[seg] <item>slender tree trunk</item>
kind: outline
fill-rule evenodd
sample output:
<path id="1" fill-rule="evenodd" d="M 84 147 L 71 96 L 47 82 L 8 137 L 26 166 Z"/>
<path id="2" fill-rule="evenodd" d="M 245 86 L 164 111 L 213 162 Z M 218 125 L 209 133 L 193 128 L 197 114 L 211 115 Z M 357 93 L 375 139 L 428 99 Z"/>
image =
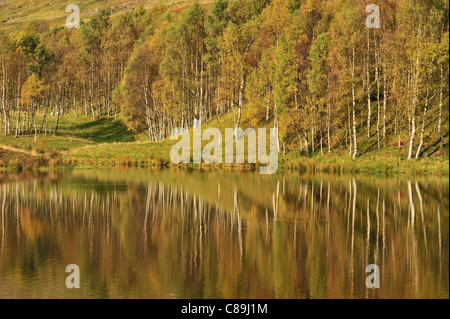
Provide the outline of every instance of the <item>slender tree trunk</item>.
<path id="1" fill-rule="evenodd" d="M 308 133 L 305 129 L 304 134 L 305 147 L 307 155 L 309 155 L 309 151 L 308 138 Z"/>
<path id="2" fill-rule="evenodd" d="M 438 125 L 439 141 L 441 141 L 443 137 L 442 130 L 442 116 L 443 98 L 444 79 L 443 72 L 443 66 L 441 66 L 440 71 L 440 89 L 439 112 L 439 120 Z"/>
<path id="3" fill-rule="evenodd" d="M 355 50 L 353 47 L 352 66 L 352 103 L 353 123 L 353 138 L 354 142 L 353 159 L 356 159 L 358 152 L 357 142 L 356 127 L 356 109 L 355 88 Z"/>
<path id="4" fill-rule="evenodd" d="M 18 107 L 16 114 L 17 112 L 16 117 L 16 124 L 15 137 L 17 138 L 19 133 L 20 125 L 20 110 Z"/>
<path id="5" fill-rule="evenodd" d="M 413 154 L 413 150 L 416 128 L 416 116 L 415 114 L 418 101 L 419 91 L 420 62 L 421 50 L 419 46 L 418 52 L 415 64 L 414 89 L 413 100 L 411 114 L 411 129 L 409 141 L 409 145 L 408 160 L 412 159 Z M 419 39 L 419 45 L 420 46 L 421 29 L 421 25 L 419 25 L 418 35 Z"/>
<path id="6" fill-rule="evenodd" d="M 280 150 L 279 140 L 278 127 L 278 118 L 276 115 L 274 118 L 274 126 L 275 134 L 277 134 L 276 139 L 277 137 L 277 151 Z M 276 102 L 275 105 L 276 107 Z"/>
<path id="7" fill-rule="evenodd" d="M 107 116 L 110 117 L 110 105 L 109 101 L 110 95 L 110 70 L 108 70 L 107 75 L 107 86 L 106 101 L 105 101 L 107 108 Z"/>
<path id="8" fill-rule="evenodd" d="M 216 115 L 216 118 L 219 131 L 221 132 L 220 120 L 221 112 L 221 108 L 220 103 L 221 105 L 220 98 L 220 93 L 219 84 L 217 86 L 216 95 L 217 93 Z M 222 145 L 222 135 L 223 134 L 219 135 L 219 144 Z M 220 80 L 218 77 L 217 81 L 218 84 L 219 82 Z"/>
<path id="9" fill-rule="evenodd" d="M 351 124 L 351 115 L 349 103 L 347 103 L 348 119 L 348 133 L 347 131 L 348 138 L 345 140 L 348 140 L 349 151 L 349 155 L 352 156 L 352 147 L 353 143 L 352 141 Z"/>
<path id="10" fill-rule="evenodd" d="M 367 104 L 368 108 L 367 129 L 367 136 L 370 137 L 371 133 L 371 90 L 370 71 L 370 67 L 369 69 L 370 63 L 370 29 L 369 29 L 367 37 L 367 42 L 366 73 L 366 82 Z"/>
<path id="11" fill-rule="evenodd" d="M 46 124 L 46 118 L 47 114 L 44 114 L 43 119 L 41 126 L 41 128 L 39 130 L 39 134 L 41 133 L 43 129 L 45 124 Z"/>
<path id="12" fill-rule="evenodd" d="M 24 114 L 22 122 L 22 135 L 26 134 L 25 133 L 25 126 L 27 114 L 27 111 L 24 111 Z"/>
<path id="13" fill-rule="evenodd" d="M 419 62 L 420 60 L 418 55 L 416 63 L 416 67 L 415 84 L 413 98 L 412 109 L 410 113 L 411 119 L 411 125 L 409 141 L 409 148 L 408 155 L 407 159 L 409 160 L 412 159 L 414 142 L 416 130 L 416 108 L 418 100 L 419 88 L 418 89 L 419 83 L 419 78 L 418 80 L 419 74 Z"/>
<path id="14" fill-rule="evenodd" d="M 30 111 L 28 109 L 27 113 L 27 117 L 26 130 L 29 132 L 31 132 L 30 115 Z"/>
<path id="15" fill-rule="evenodd" d="M 383 138 L 386 138 L 386 109 L 387 103 L 386 86 L 386 75 L 387 74 L 383 73 Z"/>
<path id="16" fill-rule="evenodd" d="M 411 129 L 409 141 L 409 145 L 408 158 L 406 159 L 410 160 L 412 158 L 413 148 L 415 136 L 416 126 L 415 119 L 415 115 L 412 116 L 411 125 Z"/>
<path id="17" fill-rule="evenodd" d="M 235 131 L 235 136 L 237 139 L 238 130 L 240 126 L 241 116 L 241 112 L 243 100 L 244 79 L 243 71 L 242 69 L 241 71 L 241 75 L 239 91 L 238 96 L 238 117 L 236 122 Z"/>
<path id="18" fill-rule="evenodd" d="M 328 151 L 330 154 L 331 150 L 331 146 L 330 131 L 330 105 L 327 101 L 327 139 Z"/>
<path id="19" fill-rule="evenodd" d="M 37 134 L 36 119 L 36 111 L 34 111 L 33 113 L 33 117 L 34 133 L 34 142 L 36 142 L 37 138 Z"/>
<path id="20" fill-rule="evenodd" d="M 426 98 L 423 115 L 423 119 L 421 133 L 420 141 L 415 157 L 415 159 L 418 159 L 420 155 L 421 149 L 423 145 L 424 139 L 424 134 L 426 119 L 428 105 L 429 95 L 428 85 L 427 84 L 427 89 Z"/>
<path id="21" fill-rule="evenodd" d="M 377 48 L 376 47 L 375 54 L 375 59 L 376 69 L 375 73 L 377 88 L 377 128 L 376 126 L 377 134 L 377 148 L 380 149 L 380 85 L 379 66 L 379 52 Z M 375 42 L 376 44 L 376 39 Z"/>
<path id="22" fill-rule="evenodd" d="M 150 112 L 149 97 L 149 89 L 148 76 L 146 68 L 146 64 L 145 66 L 144 71 L 144 77 L 142 81 L 143 83 L 143 93 L 145 102 L 146 112 L 146 121 L 150 140 L 154 142 L 154 138 L 151 136 L 154 136 L 152 125 L 152 120 Z"/>
<path id="23" fill-rule="evenodd" d="M 89 81 L 89 101 L 90 107 L 92 114 L 93 119 L 95 119 L 95 113 L 93 105 L 93 92 L 94 86 L 93 82 L 94 76 L 94 71 L 92 66 L 91 69 L 92 67 L 91 73 L 91 77 Z"/>
<path id="24" fill-rule="evenodd" d="M 17 138 L 20 133 L 20 94 L 21 88 L 20 90 L 21 80 L 21 67 L 20 60 L 19 58 L 18 71 L 17 88 L 16 107 L 16 122 L 15 137 Z"/>
<path id="25" fill-rule="evenodd" d="M 200 85 L 199 92 L 200 90 L 199 97 L 200 95 L 199 101 L 200 115 L 200 119 L 202 122 L 207 120 L 203 118 L 205 117 L 203 110 L 204 105 L 203 102 L 204 97 L 203 86 L 203 60 L 201 56 L 200 57 L 201 61 L 200 66 Z"/>
<path id="26" fill-rule="evenodd" d="M 58 127 L 60 114 L 59 108 L 56 113 L 57 113 L 56 122 L 54 130 L 54 136 L 55 134 L 56 136 Z"/>
<path id="27" fill-rule="evenodd" d="M 72 105 L 74 112 L 75 117 L 77 117 L 76 103 L 75 96 L 74 94 L 72 100 Z"/>
<path id="28" fill-rule="evenodd" d="M 2 58 L 2 99 L 1 97 L 3 114 L 4 126 L 4 131 L 5 137 L 7 134 L 7 119 L 6 114 L 7 100 L 6 102 L 7 94 L 6 90 L 7 88 L 6 84 L 7 80 L 7 76 L 6 71 L 5 62 Z"/>
<path id="29" fill-rule="evenodd" d="M 398 130 L 399 124 L 399 118 L 398 103 L 395 103 L 395 126 L 394 130 L 395 130 L 394 134 L 396 135 Z M 396 75 L 394 71 L 394 74 L 392 87 L 392 91 L 395 95 L 396 85 Z"/>
<path id="30" fill-rule="evenodd" d="M 406 99 L 406 100 L 409 105 L 411 98 L 411 89 L 412 75 L 411 66 L 408 71 L 407 80 Z M 408 104 L 407 116 L 408 114 L 408 136 L 410 136 L 411 132 L 411 108 Z"/>
<path id="31" fill-rule="evenodd" d="M 322 129 L 320 129 L 320 148 L 322 157 L 324 156 L 323 149 L 323 140 L 322 133 Z"/>

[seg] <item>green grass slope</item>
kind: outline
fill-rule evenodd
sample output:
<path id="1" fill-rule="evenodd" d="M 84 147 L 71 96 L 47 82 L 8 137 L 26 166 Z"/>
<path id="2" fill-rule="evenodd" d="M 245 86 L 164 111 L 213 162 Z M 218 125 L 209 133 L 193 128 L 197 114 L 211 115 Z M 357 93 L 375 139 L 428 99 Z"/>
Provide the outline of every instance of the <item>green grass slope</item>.
<path id="1" fill-rule="evenodd" d="M 176 142 L 169 139 L 154 143 L 146 141 L 144 133 L 136 134 L 129 130 L 121 121 L 111 118 L 102 117 L 95 120 L 82 114 L 77 116 L 70 112 L 61 117 L 57 135 L 40 133 L 35 143 L 33 133 L 16 138 L 12 135 L 6 136 L 0 134 L 0 148 L 12 152 L 24 152 L 34 156 L 42 156 L 47 158 L 47 166 L 93 167 L 133 166 L 140 167 L 171 165 L 170 150 Z M 417 160 L 407 161 L 407 133 L 400 135 L 400 147 L 398 147 L 398 137 L 394 136 L 382 140 L 381 149 L 378 149 L 376 134 L 368 138 L 361 129 L 358 135 L 360 156 L 353 162 L 345 145 L 345 132 L 338 131 L 334 136 L 333 150 L 329 154 L 324 147 L 322 154 L 316 145 L 316 154 L 310 155 L 300 152 L 298 145 L 293 143 L 280 150 L 279 159 L 279 167 L 311 172 L 388 174 L 441 174 L 448 175 L 448 133 L 444 136 L 444 141 L 436 143 L 437 136 L 434 132 L 425 136 L 426 142 L 422 156 Z M 230 112 L 219 119 L 223 142 L 223 157 L 225 154 L 225 128 L 233 128 L 237 113 Z M 250 127 L 249 111 L 243 109 L 242 129 Z M 215 164 L 208 166 L 221 167 L 255 167 L 255 165 Z M 212 127 L 217 127 L 217 120 L 214 119 L 202 126 L 202 130 Z M 9 160 L 3 160 L 3 166 L 7 166 Z M 191 164 L 190 166 L 198 167 L 207 165 Z M 203 147 L 210 141 L 202 141 Z M 448 132 L 448 121 L 444 131 Z M 272 123 L 264 124 L 268 129 Z M 247 153 L 244 160 L 247 162 Z"/>

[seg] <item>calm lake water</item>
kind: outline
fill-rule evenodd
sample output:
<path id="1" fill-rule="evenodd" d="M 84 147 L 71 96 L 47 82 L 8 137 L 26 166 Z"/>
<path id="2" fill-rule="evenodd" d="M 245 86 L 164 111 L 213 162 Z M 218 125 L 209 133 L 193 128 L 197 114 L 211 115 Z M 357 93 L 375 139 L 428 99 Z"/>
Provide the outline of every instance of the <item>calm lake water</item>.
<path id="1" fill-rule="evenodd" d="M 449 298 L 449 183 L 447 177 L 380 178 L 363 176 L 301 175 L 295 172 L 266 176 L 251 172 L 124 169 L 64 172 L 0 174 L 0 298 Z M 67 264 L 77 264 L 80 269 L 80 289 L 68 289 L 65 284 Z M 374 263 L 380 267 L 380 289 L 366 289 L 366 266 Z"/>

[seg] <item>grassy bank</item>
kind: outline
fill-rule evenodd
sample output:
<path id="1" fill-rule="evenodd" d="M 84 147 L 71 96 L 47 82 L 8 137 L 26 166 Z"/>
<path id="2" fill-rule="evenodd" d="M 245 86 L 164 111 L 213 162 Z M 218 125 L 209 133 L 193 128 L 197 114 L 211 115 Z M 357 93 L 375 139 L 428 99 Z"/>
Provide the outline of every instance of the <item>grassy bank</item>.
<path id="1" fill-rule="evenodd" d="M 311 172 L 348 173 L 357 173 L 379 175 L 393 175 L 398 174 L 421 175 L 426 175 L 430 174 L 437 175 L 448 175 L 449 171 L 449 156 L 424 158 L 409 161 L 403 157 L 394 157 L 389 155 L 387 151 L 380 154 L 368 153 L 361 156 L 353 161 L 347 153 L 333 153 L 322 156 L 320 154 L 313 157 L 298 157 L 292 156 L 286 159 L 282 166 L 291 169 L 298 169 L 304 171 Z"/>
<path id="2" fill-rule="evenodd" d="M 155 143 L 147 142 L 144 134 L 135 134 L 127 129 L 119 120 L 104 117 L 96 119 L 82 115 L 66 114 L 61 118 L 57 135 L 50 134 L 50 126 L 46 136 L 42 131 L 34 143 L 34 135 L 30 133 L 19 137 L 0 135 L 0 169 L 6 170 L 29 169 L 36 169 L 44 167 L 77 168 L 128 166 L 135 167 L 176 166 L 170 162 L 170 150 L 176 142 L 169 139 Z M 315 154 L 309 155 L 294 146 L 283 147 L 279 155 L 279 169 L 291 169 L 305 172 L 354 173 L 385 175 L 405 174 L 436 175 L 448 175 L 449 169 L 448 142 L 437 144 L 426 144 L 422 156 L 417 160 L 406 161 L 407 143 L 403 142 L 408 137 L 401 137 L 400 147 L 393 141 L 383 141 L 378 150 L 376 135 L 369 138 L 361 135 L 359 139 L 359 155 L 356 160 L 352 160 L 346 145 L 341 140 L 329 153 L 326 148 L 316 150 Z M 220 168 L 229 167 L 254 168 L 258 165 L 222 164 L 208 165 L 204 164 L 183 164 L 178 166 L 200 167 L 211 166 Z M 220 118 L 220 126 L 224 137 L 224 128 L 233 128 L 235 115 L 231 112 Z M 217 127 L 217 119 L 203 125 L 202 129 Z M 250 126 L 244 111 L 242 127 Z M 205 145 L 210 141 L 203 141 L 201 145 Z"/>

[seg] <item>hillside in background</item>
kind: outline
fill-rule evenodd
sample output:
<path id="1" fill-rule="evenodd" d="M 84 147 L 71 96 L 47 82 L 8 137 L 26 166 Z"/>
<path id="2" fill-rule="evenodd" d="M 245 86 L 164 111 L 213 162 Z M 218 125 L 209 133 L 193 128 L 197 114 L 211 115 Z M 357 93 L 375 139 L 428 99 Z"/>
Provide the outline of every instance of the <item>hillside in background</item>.
<path id="1" fill-rule="evenodd" d="M 49 26 L 64 25 L 66 17 L 70 14 L 65 12 L 65 8 L 70 4 L 77 4 L 80 8 L 81 19 L 87 21 L 101 9 L 110 9 L 113 15 L 130 11 L 141 5 L 148 9 L 160 3 L 169 5 L 172 10 L 176 11 L 184 8 L 195 2 L 192 0 L 99 0 L 101 1 L 90 0 L 0 0 L 0 30 L 5 30 L 12 31 L 21 27 L 24 23 L 35 20 L 41 22 L 48 23 Z M 203 0 L 199 3 L 206 4 L 210 4 L 214 0 Z"/>

